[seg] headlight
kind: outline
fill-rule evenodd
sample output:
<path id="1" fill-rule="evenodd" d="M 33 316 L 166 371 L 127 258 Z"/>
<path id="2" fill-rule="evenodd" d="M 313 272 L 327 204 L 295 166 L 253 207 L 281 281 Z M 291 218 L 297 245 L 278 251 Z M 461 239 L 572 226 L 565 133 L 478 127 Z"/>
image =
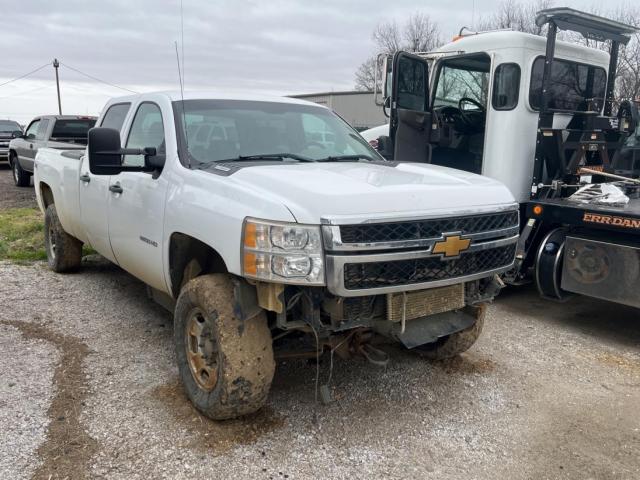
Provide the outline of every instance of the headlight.
<path id="1" fill-rule="evenodd" d="M 324 285 L 324 264 L 320 226 L 302 225 L 293 223 L 271 222 L 247 218 L 243 226 L 242 269 L 245 277 L 268 281 L 293 284 Z"/>

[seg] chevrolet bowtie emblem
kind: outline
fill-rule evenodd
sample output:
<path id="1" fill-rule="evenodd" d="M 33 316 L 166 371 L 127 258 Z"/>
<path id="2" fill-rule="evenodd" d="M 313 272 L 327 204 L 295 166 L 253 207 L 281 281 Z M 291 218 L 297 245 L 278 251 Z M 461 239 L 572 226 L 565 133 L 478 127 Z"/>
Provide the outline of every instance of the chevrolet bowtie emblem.
<path id="1" fill-rule="evenodd" d="M 460 234 L 445 236 L 444 239 L 435 243 L 433 248 L 432 253 L 437 254 L 441 254 L 446 258 L 457 257 L 460 253 L 469 249 L 472 240 L 468 238 L 461 238 Z"/>

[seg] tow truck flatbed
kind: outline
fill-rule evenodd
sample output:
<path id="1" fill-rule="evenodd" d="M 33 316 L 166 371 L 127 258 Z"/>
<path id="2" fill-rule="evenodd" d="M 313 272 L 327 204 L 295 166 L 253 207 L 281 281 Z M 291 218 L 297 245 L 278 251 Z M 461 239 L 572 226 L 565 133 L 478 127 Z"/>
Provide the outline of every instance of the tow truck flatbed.
<path id="1" fill-rule="evenodd" d="M 527 202 L 526 209 L 527 218 L 548 221 L 555 223 L 594 228 L 619 232 L 634 233 L 640 234 L 640 199 L 630 199 L 629 203 L 623 206 L 581 203 L 564 198 L 550 199 Z"/>

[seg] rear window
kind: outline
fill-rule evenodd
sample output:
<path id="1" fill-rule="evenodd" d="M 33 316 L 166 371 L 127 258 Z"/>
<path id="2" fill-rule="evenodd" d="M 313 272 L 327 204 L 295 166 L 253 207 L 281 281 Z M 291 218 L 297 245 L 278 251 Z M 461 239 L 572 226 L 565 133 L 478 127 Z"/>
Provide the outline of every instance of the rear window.
<path id="1" fill-rule="evenodd" d="M 51 136 L 52 139 L 61 140 L 86 140 L 89 129 L 95 125 L 96 121 L 95 119 L 58 119 L 55 123 Z"/>
<path id="2" fill-rule="evenodd" d="M 599 111 L 603 108 L 607 78 L 606 71 L 602 68 L 565 60 L 553 59 L 549 88 L 549 102 L 548 107 L 553 110 L 576 111 L 585 111 L 590 110 Z M 542 88 L 542 79 L 544 67 L 544 57 L 537 57 L 533 64 L 529 97 L 530 106 L 534 109 L 539 110 L 541 106 Z"/>

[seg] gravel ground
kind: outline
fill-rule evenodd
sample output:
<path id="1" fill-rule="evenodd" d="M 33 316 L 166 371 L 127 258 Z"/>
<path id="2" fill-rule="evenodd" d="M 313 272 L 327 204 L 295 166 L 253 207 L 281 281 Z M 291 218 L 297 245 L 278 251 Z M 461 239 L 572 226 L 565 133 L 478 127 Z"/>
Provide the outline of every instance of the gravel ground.
<path id="1" fill-rule="evenodd" d="M 0 209 L 30 207 L 34 208 L 37 206 L 33 187 L 16 187 L 12 175 L 11 169 L 7 162 L 2 161 L 0 164 Z"/>
<path id="2" fill-rule="evenodd" d="M 404 478 L 471 479 L 640 479 L 640 326 L 638 311 L 581 297 L 561 305 L 540 300 L 530 288 L 504 292 L 489 310 L 485 330 L 479 342 L 460 359 L 432 364 L 399 349 L 390 349 L 391 363 L 385 370 L 359 361 L 336 361 L 331 387 L 337 401 L 325 407 L 314 403 L 314 366 L 303 360 L 279 363 L 267 407 L 249 419 L 216 423 L 197 415 L 182 393 L 174 363 L 171 316 L 146 298 L 144 285 L 114 266 L 93 258 L 79 274 L 56 275 L 41 264 L 30 266 L 0 265 L 0 478 L 213 478 Z"/>

